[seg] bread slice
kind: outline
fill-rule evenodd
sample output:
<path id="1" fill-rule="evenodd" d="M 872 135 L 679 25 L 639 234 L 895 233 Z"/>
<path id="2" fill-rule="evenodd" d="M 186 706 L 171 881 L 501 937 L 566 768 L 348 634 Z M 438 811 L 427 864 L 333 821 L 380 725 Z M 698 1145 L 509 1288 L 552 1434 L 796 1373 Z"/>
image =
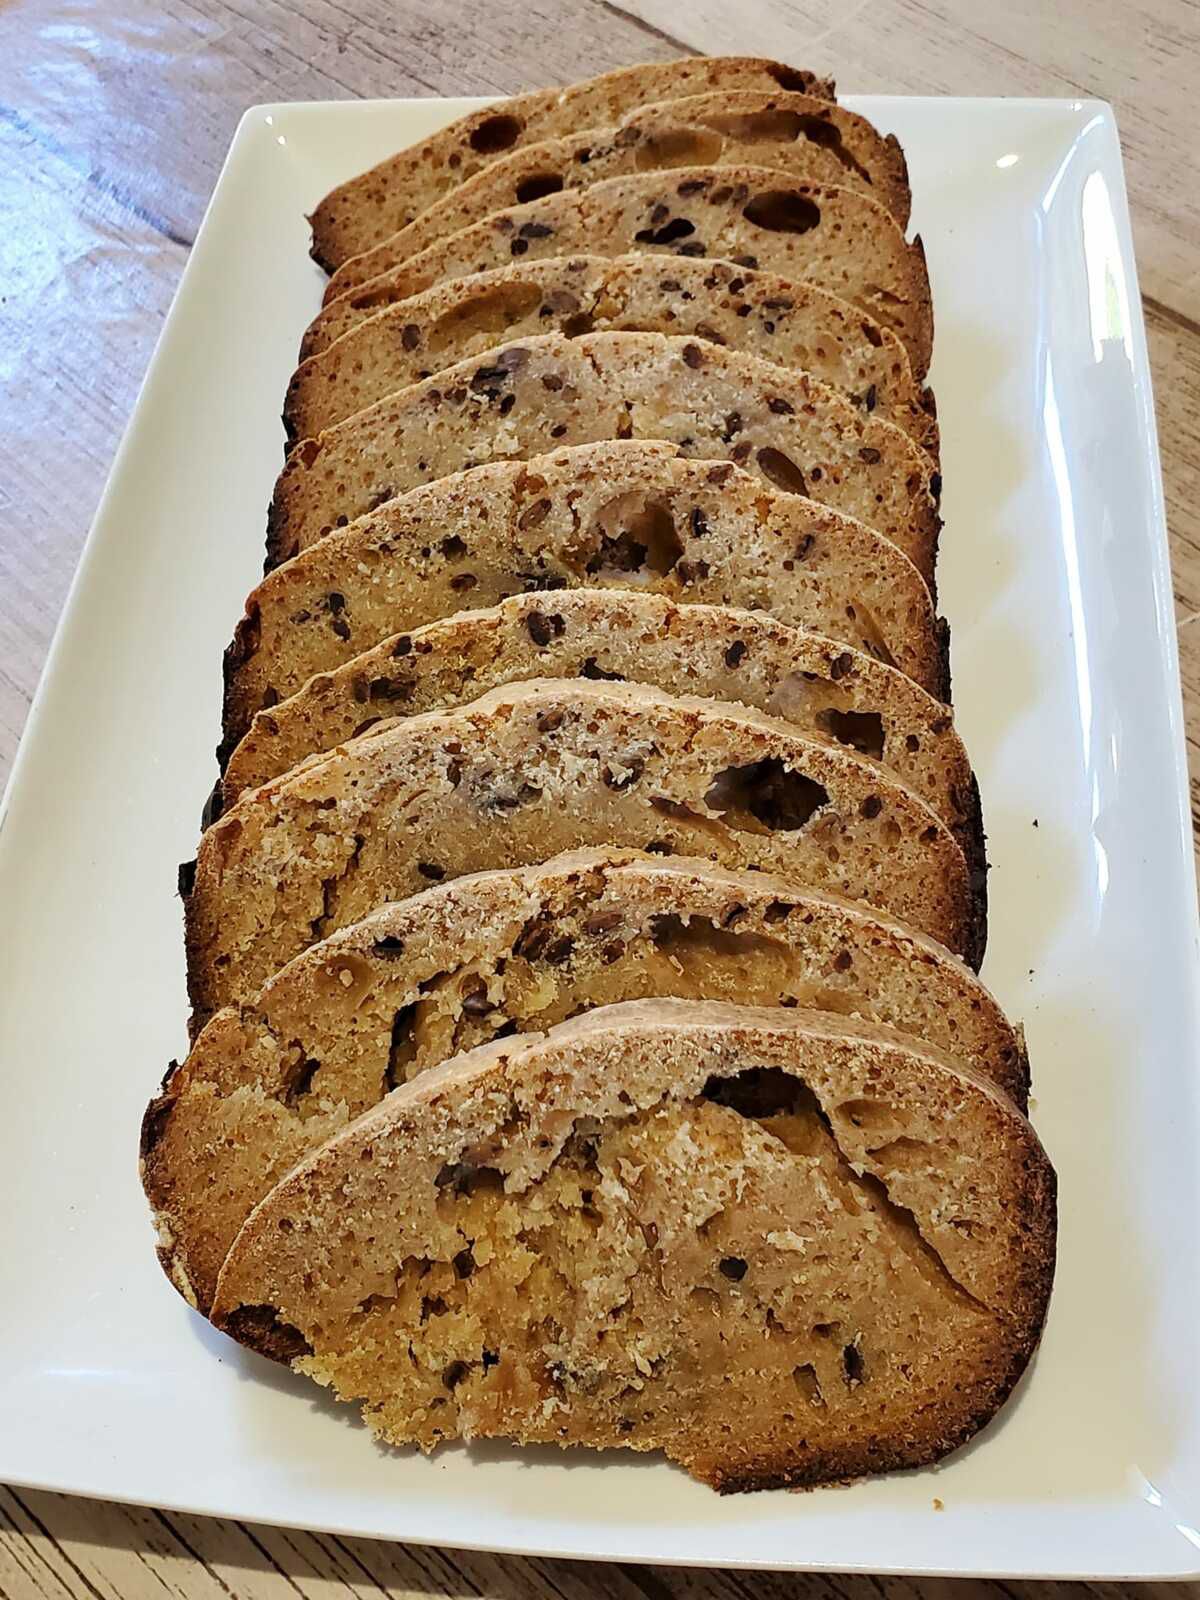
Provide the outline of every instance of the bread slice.
<path id="1" fill-rule="evenodd" d="M 614 178 L 583 190 L 558 193 L 499 213 L 440 242 L 326 305 L 303 338 L 301 358 L 315 354 L 370 313 L 441 282 L 527 259 L 587 253 L 644 253 L 723 259 L 817 286 L 850 303 L 896 333 L 906 347 L 917 379 L 924 379 L 932 353 L 932 310 L 924 254 L 919 239 L 910 245 L 892 217 L 872 199 L 846 188 L 787 179 L 765 167 L 729 166 Z"/>
<path id="2" fill-rule="evenodd" d="M 463 181 L 526 142 L 568 135 L 583 126 L 609 126 L 635 106 L 698 93 L 744 90 L 793 91 L 833 100 L 832 82 L 772 60 L 746 57 L 699 57 L 623 68 L 565 88 L 550 88 L 499 101 L 471 113 L 333 190 L 311 215 L 313 258 L 328 271 L 390 236 Z"/>
<path id="3" fill-rule="evenodd" d="M 597 1009 L 542 1036 L 484 1046 L 418 1078 L 316 1151 L 268 1194 L 240 1232 L 221 1273 L 213 1316 L 219 1328 L 361 1403 L 366 1422 L 381 1440 L 426 1448 L 452 1438 L 658 1450 L 722 1492 L 818 1483 L 934 1462 L 975 1434 L 1009 1395 L 1035 1348 L 1047 1309 L 1055 1261 L 1055 1174 L 1031 1127 L 1006 1098 L 964 1064 L 904 1035 L 822 1013 L 658 1000 Z"/>
<path id="4" fill-rule="evenodd" d="M 870 910 L 762 873 L 726 872 L 703 861 L 595 851 L 444 883 L 375 913 L 297 956 L 246 1003 L 215 1015 L 146 1111 L 141 1175 L 158 1222 L 164 1268 L 190 1302 L 207 1311 L 224 1254 L 253 1206 L 296 1161 L 392 1089 L 451 1055 L 501 1036 L 545 1028 L 597 1004 L 654 996 L 812 1007 L 899 1027 L 967 1060 L 1024 1106 L 1029 1084 L 1023 1041 L 969 969 L 929 939 Z"/>
<path id="5" fill-rule="evenodd" d="M 883 138 L 868 121 L 830 102 L 802 94 L 745 92 L 689 96 L 637 109 L 615 127 L 575 130 L 564 137 L 521 146 L 460 185 L 383 243 L 345 262 L 332 277 L 324 298 L 326 303 L 491 214 L 557 192 L 587 188 L 611 178 L 686 167 L 757 166 L 799 179 L 855 189 L 876 199 L 904 230 L 912 204 L 904 158 L 895 137 Z"/>
<path id="6" fill-rule="evenodd" d="M 981 858 L 979 811 L 970 765 L 948 709 L 894 669 L 833 639 L 778 623 L 761 613 L 702 605 L 678 605 L 662 597 L 629 590 L 586 589 L 515 596 L 491 608 L 461 612 L 402 636 L 386 640 L 328 673 L 321 673 L 288 700 L 259 713 L 230 757 L 224 773 L 223 804 L 322 753 L 389 721 L 465 704 L 491 689 L 537 677 L 638 682 L 666 691 L 750 706 L 788 723 L 802 733 L 868 755 L 925 800 L 955 834 L 969 860 Z"/>
<path id="7" fill-rule="evenodd" d="M 289 385 L 282 418 L 289 441 L 312 437 L 392 393 L 506 341 L 554 332 L 650 332 L 693 336 L 805 372 L 840 391 L 864 413 L 874 413 L 901 428 L 937 460 L 938 435 L 933 395 L 916 384 L 903 346 L 895 335 L 846 303 L 814 287 L 722 262 L 648 255 L 606 259 L 592 255 L 524 262 L 441 284 L 372 315 L 298 368 Z"/>
<path id="8" fill-rule="evenodd" d="M 645 686 L 576 679 L 538 680 L 497 689 L 464 708 L 407 719 L 359 739 L 242 797 L 202 838 L 186 908 L 189 986 L 198 1019 L 245 999 L 294 954 L 383 904 L 437 881 L 503 865 L 523 865 L 567 849 L 611 845 L 703 856 L 724 866 L 768 869 L 865 902 L 912 923 L 978 966 L 983 942 L 981 907 L 955 838 L 925 803 L 874 763 L 845 749 L 805 738 L 788 725 L 743 708 L 660 693 Z"/>
<path id="9" fill-rule="evenodd" d="M 699 340 L 640 333 L 600 333 L 572 339 L 558 333 L 507 344 L 382 400 L 294 450 L 276 484 L 268 521 L 268 563 L 288 558 L 339 526 L 424 482 L 496 459 L 522 459 L 565 445 L 628 438 L 656 438 L 675 443 L 690 457 L 734 460 L 786 492 L 800 493 L 864 522 L 899 545 L 928 580 L 937 550 L 939 477 L 925 453 L 892 424 L 859 411 L 835 391 L 806 376 Z"/>
<path id="10" fill-rule="evenodd" d="M 486 608 L 515 593 L 546 593 L 584 587 L 634 589 L 678 601 L 727 604 L 767 613 L 783 623 L 813 629 L 898 668 L 939 700 L 950 698 L 944 635 L 919 572 L 895 546 L 872 530 L 799 497 L 775 492 L 733 465 L 686 460 L 661 443 L 624 441 L 574 447 L 524 462 L 497 462 L 425 486 L 336 531 L 270 573 L 252 593 L 225 660 L 224 758 L 247 730 L 255 713 L 295 694 L 313 674 L 327 674 L 389 638 L 398 660 L 408 651 L 403 635 L 459 611 L 464 603 Z"/>

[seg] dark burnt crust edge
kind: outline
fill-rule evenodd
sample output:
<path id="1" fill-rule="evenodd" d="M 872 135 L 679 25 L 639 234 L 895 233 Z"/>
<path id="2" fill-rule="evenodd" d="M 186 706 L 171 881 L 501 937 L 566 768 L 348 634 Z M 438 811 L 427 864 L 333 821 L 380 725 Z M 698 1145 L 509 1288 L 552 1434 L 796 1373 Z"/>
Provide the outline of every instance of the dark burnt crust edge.
<path id="1" fill-rule="evenodd" d="M 935 330 L 935 320 L 931 286 L 929 281 L 926 254 L 922 236 L 918 233 L 911 242 L 909 249 L 918 265 L 915 272 L 916 303 L 919 309 L 920 327 L 920 360 L 915 349 L 909 346 L 909 355 L 914 377 L 919 384 L 924 384 L 931 364 Z"/>
<path id="2" fill-rule="evenodd" d="M 264 566 L 264 575 L 268 574 L 297 552 L 298 547 L 290 548 L 287 543 L 289 537 L 288 520 L 286 509 L 276 487 L 276 491 L 272 496 L 267 515 Z"/>
<path id="3" fill-rule="evenodd" d="M 322 201 L 315 211 L 307 217 L 311 229 L 310 258 L 330 277 L 339 265 L 332 251 L 334 247 L 330 241 L 337 229 L 329 224 L 328 213 L 325 209 L 325 201 Z"/>
<path id="4" fill-rule="evenodd" d="M 986 951 L 988 930 L 988 894 L 987 877 L 989 869 L 981 798 L 977 776 L 972 769 L 965 815 L 954 833 L 966 861 L 968 880 L 968 904 L 965 917 L 963 958 L 974 971 L 979 972 Z M 952 676 L 950 660 L 951 630 L 946 618 L 938 617 L 935 624 L 938 655 L 938 697 L 948 706 L 952 705 Z"/>
<path id="5" fill-rule="evenodd" d="M 193 1044 L 203 1027 L 214 1013 L 215 1009 L 211 1003 L 212 972 L 201 958 L 199 920 L 194 894 L 184 905 L 184 939 L 185 943 L 188 997 L 191 1009 L 188 1025 L 189 1045 Z"/>
<path id="6" fill-rule="evenodd" d="M 219 770 L 223 773 L 234 750 L 251 725 L 254 712 L 245 705 L 239 682 L 241 671 L 257 653 L 260 644 L 261 614 L 256 590 L 248 597 L 243 615 L 237 622 L 232 639 L 225 649 L 222 658 L 222 682 L 221 739 L 216 752 Z"/>
<path id="7" fill-rule="evenodd" d="M 176 1097 L 170 1087 L 171 1081 L 179 1069 L 180 1063 L 172 1060 L 168 1066 L 160 1085 L 160 1091 L 149 1103 L 143 1115 L 139 1135 L 139 1158 L 144 1163 L 150 1160 L 165 1131 L 176 1104 Z"/>
<path id="8" fill-rule="evenodd" d="M 934 620 L 936 681 L 931 692 L 945 705 L 949 706 L 952 702 L 952 687 L 950 657 L 950 625 L 944 617 L 938 616 Z"/>
<path id="9" fill-rule="evenodd" d="M 295 1359 L 313 1354 L 312 1346 L 298 1329 L 282 1320 L 276 1307 L 261 1304 L 250 1306 L 242 1305 L 210 1318 L 216 1327 L 243 1347 L 278 1363 L 290 1365 Z"/>
<path id="10" fill-rule="evenodd" d="M 980 968 L 986 952 L 988 932 L 988 873 L 990 869 L 986 853 L 986 837 L 977 775 L 972 770 L 967 816 L 964 820 L 961 839 L 967 866 L 970 898 L 970 919 L 968 931 L 969 953 L 968 962 L 977 973 Z M 1026 1062 L 1026 1089 L 1028 1085 L 1028 1071 Z"/>
<path id="11" fill-rule="evenodd" d="M 912 194 L 910 172 L 904 147 L 895 133 L 888 133 L 882 140 L 883 145 L 897 163 L 894 178 L 898 191 L 902 191 L 908 202 L 908 214 L 911 215 Z"/>

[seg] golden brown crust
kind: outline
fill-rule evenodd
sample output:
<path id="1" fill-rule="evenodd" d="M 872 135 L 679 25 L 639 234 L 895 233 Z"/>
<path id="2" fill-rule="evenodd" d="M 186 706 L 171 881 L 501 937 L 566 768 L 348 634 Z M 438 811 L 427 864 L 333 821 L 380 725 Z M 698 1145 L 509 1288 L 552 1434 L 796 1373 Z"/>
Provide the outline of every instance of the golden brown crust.
<path id="1" fill-rule="evenodd" d="M 459 182 L 505 154 L 515 142 L 552 137 L 579 127 L 611 123 L 633 106 L 707 91 L 746 89 L 798 91 L 832 101 L 833 81 L 768 59 L 747 57 L 699 57 L 623 68 L 564 89 L 550 88 L 492 103 L 389 158 L 326 195 L 311 216 L 313 258 L 328 271 L 395 232 Z"/>

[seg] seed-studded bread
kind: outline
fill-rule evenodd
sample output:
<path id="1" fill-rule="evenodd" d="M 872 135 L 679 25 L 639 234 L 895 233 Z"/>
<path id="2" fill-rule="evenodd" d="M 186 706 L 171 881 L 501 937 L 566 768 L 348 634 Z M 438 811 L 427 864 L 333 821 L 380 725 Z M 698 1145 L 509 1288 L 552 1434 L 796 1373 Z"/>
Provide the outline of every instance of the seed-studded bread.
<path id="1" fill-rule="evenodd" d="M 550 1026 L 595 1005 L 655 995 L 816 1008 L 899 1027 L 961 1057 L 1025 1106 L 1029 1073 L 1022 1040 L 969 969 L 929 939 L 872 911 L 762 873 L 728 872 L 697 860 L 584 851 L 523 869 L 479 874 L 435 887 L 377 912 L 297 956 L 246 1004 L 214 1016 L 145 1114 L 142 1174 L 163 1243 L 163 1266 L 190 1302 L 207 1311 L 221 1262 L 250 1209 L 294 1163 L 391 1089 L 448 1057 L 495 1038 Z"/>
<path id="2" fill-rule="evenodd" d="M 483 608 L 516 593 L 599 586 L 637 589 L 679 601 L 738 606 L 768 613 L 785 624 L 808 627 L 895 666 L 937 698 L 950 699 L 944 634 L 919 573 L 894 545 L 868 528 L 796 496 L 778 493 L 731 465 L 686 460 L 660 443 L 625 441 L 575 447 L 519 463 L 496 463 L 426 485 L 331 534 L 267 575 L 251 595 L 225 659 L 224 756 L 243 735 L 255 713 L 295 694 L 312 675 L 329 673 L 378 643 L 458 612 L 466 602 Z M 397 659 L 407 647 L 396 638 Z"/>
<path id="3" fill-rule="evenodd" d="M 443 281 L 509 264 L 515 259 L 591 254 L 653 253 L 724 259 L 818 286 L 859 308 L 898 335 L 906 346 L 916 377 L 925 378 L 932 347 L 932 313 L 924 254 L 919 239 L 910 245 L 890 215 L 871 198 L 844 188 L 790 180 L 766 168 L 729 166 L 614 178 L 584 190 L 562 192 L 499 213 L 440 242 L 326 305 L 303 338 L 301 357 L 311 356 L 374 311 Z"/>
<path id="4" fill-rule="evenodd" d="M 664 694 L 640 685 L 575 680 L 538 680 L 497 689 L 467 707 L 397 721 L 246 795 L 203 835 L 186 904 L 190 994 L 200 1023 L 223 1004 L 242 1002 L 295 953 L 380 906 L 434 882 L 500 866 L 527 864 L 567 849 L 610 845 L 700 856 L 730 867 L 758 866 L 862 901 L 913 923 L 978 967 L 983 945 L 982 915 L 962 852 L 947 827 L 922 800 L 869 760 L 745 708 Z"/>
<path id="5" fill-rule="evenodd" d="M 465 704 L 493 688 L 537 677 L 627 681 L 753 707 L 792 725 L 806 735 L 843 745 L 874 759 L 924 799 L 952 829 L 970 860 L 980 855 L 978 813 L 970 766 L 948 708 L 894 669 L 837 641 L 776 622 L 762 613 L 701 605 L 679 605 L 655 595 L 616 589 L 581 589 L 512 597 L 494 608 L 465 611 L 399 637 L 393 636 L 334 670 L 311 679 L 296 695 L 259 714 L 225 766 L 223 805 L 255 787 L 387 720 Z"/>
<path id="6" fill-rule="evenodd" d="M 507 344 L 397 393 L 297 447 L 278 479 L 268 518 L 268 563 L 287 559 L 330 531 L 420 484 L 494 459 L 524 459 L 562 445 L 631 438 L 667 439 L 691 457 L 732 459 L 786 492 L 800 493 L 859 519 L 897 543 L 928 579 L 937 550 L 939 477 L 921 448 L 892 424 L 859 411 L 835 391 L 806 376 L 699 340 L 640 333 L 600 333 L 573 339 L 557 334 Z"/>
<path id="7" fill-rule="evenodd" d="M 1007 1398 L 1037 1345 L 1054 1276 L 1055 1175 L 1032 1129 L 1008 1099 L 962 1063 L 902 1034 L 822 1013 L 661 1000 L 600 1008 L 542 1035 L 485 1046 L 422 1075 L 320 1148 L 270 1192 L 242 1229 L 221 1272 L 213 1315 L 218 1327 L 360 1402 L 371 1430 L 393 1444 L 484 1438 L 662 1451 L 698 1478 L 723 1492 L 807 1484 L 934 1462 L 973 1435 Z"/>
<path id="8" fill-rule="evenodd" d="M 904 157 L 894 136 L 884 139 L 867 121 L 831 102 L 800 94 L 740 92 L 693 96 L 639 108 L 615 127 L 579 129 L 562 138 L 522 146 L 460 185 L 386 241 L 342 264 L 327 286 L 326 303 L 494 213 L 566 189 L 582 189 L 611 178 L 667 169 L 753 165 L 800 179 L 855 189 L 876 199 L 904 229 L 912 206 Z"/>
<path id="9" fill-rule="evenodd" d="M 455 186 L 524 143 L 567 135 L 582 127 L 612 125 L 635 106 L 707 92 L 788 90 L 833 100 L 833 83 L 769 59 L 730 57 L 699 57 L 624 68 L 562 89 L 539 90 L 480 108 L 333 190 L 312 214 L 312 256 L 329 271 L 396 232 Z"/>
<path id="10" fill-rule="evenodd" d="M 332 345 L 300 365 L 289 384 L 282 417 L 289 441 L 312 437 L 397 390 L 507 341 L 552 332 L 650 332 L 693 336 L 803 371 L 839 390 L 863 412 L 873 412 L 903 429 L 937 460 L 938 435 L 933 395 L 916 384 L 903 346 L 893 333 L 820 289 L 725 263 L 649 255 L 617 257 L 578 256 L 525 262 L 441 284 L 379 312 L 352 328 Z"/>

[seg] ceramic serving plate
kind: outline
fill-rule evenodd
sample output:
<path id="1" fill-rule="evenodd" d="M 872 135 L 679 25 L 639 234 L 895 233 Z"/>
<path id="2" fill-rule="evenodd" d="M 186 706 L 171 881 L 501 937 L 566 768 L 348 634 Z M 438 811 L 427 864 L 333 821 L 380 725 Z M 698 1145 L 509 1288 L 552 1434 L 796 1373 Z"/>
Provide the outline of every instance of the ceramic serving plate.
<path id="1" fill-rule="evenodd" d="M 938 313 L 935 370 L 945 473 L 942 604 L 952 623 L 957 716 L 979 773 L 994 865 L 987 981 L 1029 1032 L 1037 1122 L 1061 1178 L 1060 1271 L 1045 1339 L 1030 1375 L 995 1425 L 941 1468 L 840 1489 L 720 1499 L 660 1462 L 636 1457 L 450 1448 L 431 1459 L 382 1449 L 318 1390 L 230 1344 L 189 1311 L 160 1275 L 135 1167 L 139 1118 L 167 1060 L 185 1050 L 184 966 L 174 864 L 192 856 L 218 729 L 220 654 L 261 563 L 265 508 L 282 453 L 278 412 L 301 332 L 320 301 L 304 215 L 331 186 L 473 106 L 466 101 L 285 105 L 250 110 L 240 127 L 111 476 L 12 775 L 0 841 L 0 1480 L 216 1514 L 424 1542 L 581 1557 L 763 1567 L 1050 1576 L 1176 1577 L 1200 1572 L 1197 918 L 1171 590 L 1149 377 L 1116 129 L 1108 108 L 1092 102 L 850 99 L 906 147 Z"/>

